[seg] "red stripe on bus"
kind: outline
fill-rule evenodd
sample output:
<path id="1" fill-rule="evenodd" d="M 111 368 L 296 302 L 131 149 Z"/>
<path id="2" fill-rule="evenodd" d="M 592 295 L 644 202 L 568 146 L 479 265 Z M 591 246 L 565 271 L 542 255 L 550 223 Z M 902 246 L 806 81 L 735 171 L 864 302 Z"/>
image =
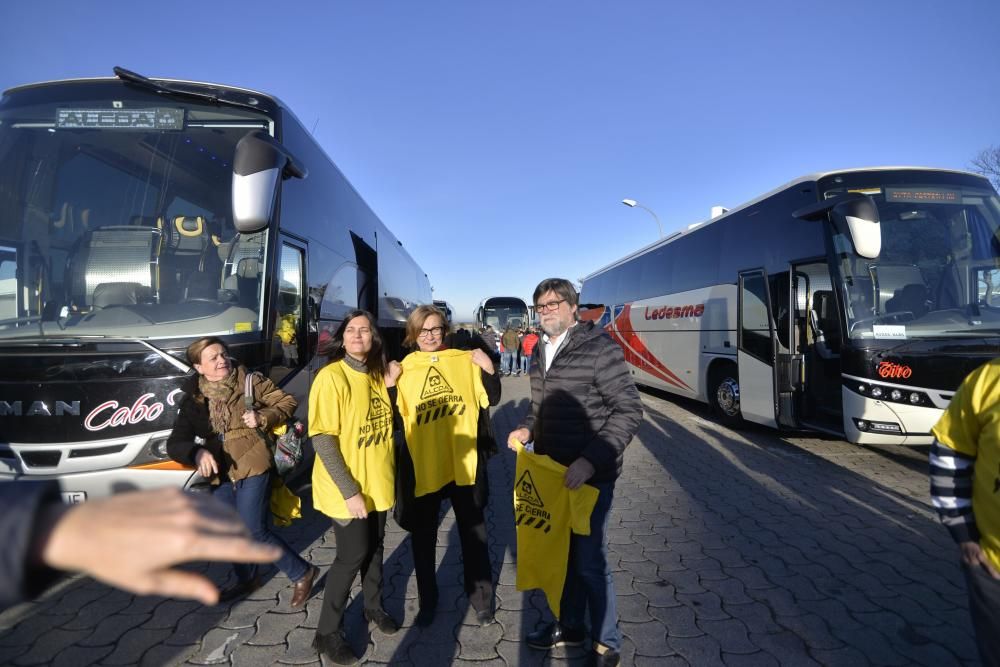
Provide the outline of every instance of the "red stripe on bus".
<path id="1" fill-rule="evenodd" d="M 645 371 L 669 384 L 691 391 L 694 390 L 655 357 L 646 347 L 632 327 L 630 317 L 631 304 L 627 304 L 614 322 L 614 326 L 608 328 L 612 338 L 622 347 L 627 361 L 638 368 Z"/>

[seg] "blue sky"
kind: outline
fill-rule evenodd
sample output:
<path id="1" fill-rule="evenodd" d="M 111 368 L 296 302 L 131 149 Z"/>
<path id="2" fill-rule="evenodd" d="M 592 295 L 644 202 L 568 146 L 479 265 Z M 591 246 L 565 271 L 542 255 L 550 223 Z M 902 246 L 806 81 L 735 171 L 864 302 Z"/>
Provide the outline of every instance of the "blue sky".
<path id="1" fill-rule="evenodd" d="M 711 205 L 735 206 L 803 174 L 838 168 L 902 164 L 965 169 L 978 150 L 1000 143 L 1000 5 L 996 0 L 852 0 L 820 3 L 796 0 L 674 2 L 666 0 L 568 1 L 397 1 L 267 3 L 248 1 L 197 3 L 78 2 L 6 3 L 0 11 L 0 88 L 55 78 L 110 75 L 115 64 L 152 76 L 214 81 L 271 92 L 290 105 L 360 192 L 430 276 L 436 298 L 448 299 L 465 320 L 482 297 L 501 294 L 530 298 L 535 283 L 547 276 L 578 278 L 657 238 L 656 223 L 644 210 L 625 208 L 620 199 L 632 197 L 657 212 L 666 233 L 707 218 Z"/>

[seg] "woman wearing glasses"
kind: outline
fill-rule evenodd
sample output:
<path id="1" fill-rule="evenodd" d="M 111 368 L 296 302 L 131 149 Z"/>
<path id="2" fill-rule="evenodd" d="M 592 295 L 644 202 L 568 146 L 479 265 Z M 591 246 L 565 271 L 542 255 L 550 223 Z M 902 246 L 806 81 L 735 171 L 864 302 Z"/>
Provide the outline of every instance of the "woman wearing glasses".
<path id="1" fill-rule="evenodd" d="M 403 528 L 411 532 L 420 608 L 416 619 L 417 625 L 428 626 L 433 620 L 438 599 L 435 564 L 439 512 L 442 500 L 449 498 L 455 513 L 463 555 L 465 591 L 481 626 L 493 623 L 493 584 L 483 509 L 489 500 L 485 461 L 495 448 L 487 408 L 500 402 L 500 381 L 489 355 L 478 349 L 470 351 L 448 349 L 444 343 L 448 328 L 444 314 L 434 306 L 424 305 L 417 308 L 407 319 L 405 345 L 418 348 L 402 361 L 402 374 L 398 381 L 398 406 L 405 433 L 406 449 L 412 462 L 412 478 L 400 468 L 401 481 L 412 488 L 400 488 L 397 499 L 397 515 Z"/>
<path id="2" fill-rule="evenodd" d="M 380 336 L 371 313 L 356 309 L 347 315 L 329 343 L 329 362 L 317 375 L 312 385 L 309 398 L 309 428 L 317 458 L 312 477 L 314 507 L 333 519 L 336 554 L 327 576 L 325 592 L 313 646 L 335 664 L 352 664 L 357 660 L 342 633 L 344 613 L 355 577 L 361 573 L 365 618 L 386 634 L 396 633 L 399 624 L 382 607 L 382 564 L 386 512 L 394 503 L 394 459 L 391 396 L 400 365 L 395 362 L 387 365 Z"/>

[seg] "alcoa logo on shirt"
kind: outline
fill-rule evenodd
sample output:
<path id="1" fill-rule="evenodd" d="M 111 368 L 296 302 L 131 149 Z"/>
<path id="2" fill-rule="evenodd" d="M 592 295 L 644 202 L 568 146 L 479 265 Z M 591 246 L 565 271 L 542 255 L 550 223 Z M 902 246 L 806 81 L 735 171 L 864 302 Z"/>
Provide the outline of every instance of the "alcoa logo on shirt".
<path id="1" fill-rule="evenodd" d="M 357 445 L 359 449 L 363 447 L 386 444 L 389 436 L 392 418 L 390 406 L 377 395 L 371 396 L 369 409 L 365 423 L 360 426 Z"/>
<path id="2" fill-rule="evenodd" d="M 454 393 L 451 386 L 435 366 L 431 366 L 428 370 L 420 396 L 422 402 L 416 406 L 416 424 L 420 426 L 444 417 L 463 415 L 466 409 L 466 405 L 461 396 Z"/>
<path id="3" fill-rule="evenodd" d="M 532 527 L 547 534 L 551 529 L 551 515 L 544 508 L 544 504 L 535 485 L 529 470 L 525 470 L 521 477 L 518 481 L 516 487 L 518 502 L 514 508 L 517 515 L 515 526 Z"/>

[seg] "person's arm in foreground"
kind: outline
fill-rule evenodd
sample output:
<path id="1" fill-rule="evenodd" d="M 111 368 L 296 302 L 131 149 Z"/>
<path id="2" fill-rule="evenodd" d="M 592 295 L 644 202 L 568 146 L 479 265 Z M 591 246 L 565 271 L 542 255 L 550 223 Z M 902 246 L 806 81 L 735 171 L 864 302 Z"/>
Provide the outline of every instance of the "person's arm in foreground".
<path id="1" fill-rule="evenodd" d="M 208 495 L 187 493 L 174 487 L 148 491 L 130 492 L 71 506 L 49 501 L 39 504 L 30 531 L 30 544 L 23 572 L 25 577 L 45 577 L 46 568 L 82 572 L 100 581 L 137 594 L 197 599 L 206 604 L 216 604 L 220 592 L 205 576 L 174 568 L 179 564 L 192 561 L 214 561 L 259 563 L 274 562 L 280 555 L 280 549 L 253 541 L 247 528 L 232 508 Z M 21 482 L 5 486 L 3 495 L 17 492 Z M 6 543 L 0 549 L 6 551 L 10 548 Z"/>

